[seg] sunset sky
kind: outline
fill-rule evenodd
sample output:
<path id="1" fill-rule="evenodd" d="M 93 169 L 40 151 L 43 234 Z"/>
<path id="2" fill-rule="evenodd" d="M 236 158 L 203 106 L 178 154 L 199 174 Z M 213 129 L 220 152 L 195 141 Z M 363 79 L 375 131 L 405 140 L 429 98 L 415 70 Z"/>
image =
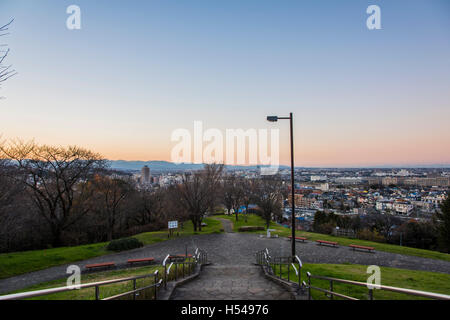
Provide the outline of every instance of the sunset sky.
<path id="1" fill-rule="evenodd" d="M 171 160 L 171 133 L 180 127 L 193 131 L 194 121 L 202 121 L 205 128 L 232 129 L 280 129 L 281 164 L 289 164 L 289 122 L 267 123 L 266 115 L 286 115 L 293 111 L 295 119 L 295 157 L 297 166 L 362 166 L 416 164 L 450 164 L 450 0 L 397 1 L 363 0 L 345 1 L 185 0 L 172 1 L 0 0 L 0 25 L 15 17 L 9 35 L 0 38 L 0 43 L 8 43 L 11 51 L 8 61 L 19 73 L 3 85 L 0 94 L 1 121 L 0 134 L 5 139 L 18 138 L 56 145 L 79 145 L 96 151 L 113 160 Z M 81 9 L 81 30 L 68 30 L 66 7 L 76 3 Z M 381 8 L 381 30 L 368 30 L 366 8 L 374 3 Z"/>

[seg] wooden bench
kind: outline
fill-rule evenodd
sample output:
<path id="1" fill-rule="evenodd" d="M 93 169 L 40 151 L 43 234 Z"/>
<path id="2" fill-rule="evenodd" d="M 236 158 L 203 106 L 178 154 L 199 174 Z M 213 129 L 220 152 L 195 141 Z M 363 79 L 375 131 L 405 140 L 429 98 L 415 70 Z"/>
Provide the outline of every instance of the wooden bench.
<path id="1" fill-rule="evenodd" d="M 149 262 L 153 262 L 154 260 L 154 258 L 150 257 L 152 258 L 145 258 L 135 259 L 131 259 L 127 260 L 127 263 L 130 264 L 138 263 Z"/>
<path id="2" fill-rule="evenodd" d="M 296 242 L 297 241 L 301 241 L 304 242 L 308 239 L 305 237 L 295 237 Z M 292 239 L 292 236 L 287 237 L 290 239 Z"/>
<path id="3" fill-rule="evenodd" d="M 323 240 L 316 240 L 316 242 L 320 245 L 324 244 L 325 245 L 329 245 L 335 247 L 339 246 L 338 245 L 338 242 L 327 241 Z"/>
<path id="4" fill-rule="evenodd" d="M 105 262 L 107 263 L 90 264 L 85 266 L 86 269 L 90 270 L 98 268 L 103 268 L 114 267 L 115 265 L 115 263 L 113 262 Z"/>
<path id="5" fill-rule="evenodd" d="M 354 252 L 357 249 L 368 250 L 370 252 L 374 252 L 375 248 L 373 247 L 364 246 L 351 244 L 352 245 L 348 245 L 353 249 Z"/>

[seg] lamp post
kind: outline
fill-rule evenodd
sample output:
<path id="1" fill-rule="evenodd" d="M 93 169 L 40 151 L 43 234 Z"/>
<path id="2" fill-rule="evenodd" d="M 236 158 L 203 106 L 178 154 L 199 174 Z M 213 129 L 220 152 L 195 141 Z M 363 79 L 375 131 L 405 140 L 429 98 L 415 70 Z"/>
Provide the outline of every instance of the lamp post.
<path id="1" fill-rule="evenodd" d="M 291 239 L 292 253 L 292 257 L 295 261 L 295 254 L 296 256 L 295 247 L 295 197 L 294 174 L 294 155 L 293 132 L 293 115 L 291 112 L 289 117 L 268 116 L 266 121 L 272 122 L 276 122 L 279 120 L 290 120 L 290 137 L 291 159 L 291 205 L 292 209 L 291 220 Z"/>

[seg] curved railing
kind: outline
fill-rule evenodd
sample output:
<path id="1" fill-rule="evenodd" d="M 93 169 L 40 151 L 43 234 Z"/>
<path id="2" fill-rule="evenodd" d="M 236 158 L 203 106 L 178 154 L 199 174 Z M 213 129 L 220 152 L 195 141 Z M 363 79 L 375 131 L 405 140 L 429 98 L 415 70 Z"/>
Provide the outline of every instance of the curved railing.
<path id="1" fill-rule="evenodd" d="M 46 295 L 80 289 L 79 290 L 88 288 L 95 287 L 95 299 L 100 301 L 100 290 L 101 286 L 117 283 L 126 282 L 130 281 L 133 282 L 133 290 L 113 296 L 102 299 L 103 300 L 110 300 L 115 299 L 133 294 L 133 299 L 135 300 L 138 293 L 142 291 L 147 289 L 154 288 L 154 299 L 158 298 L 157 297 L 157 289 L 162 285 L 162 279 L 158 280 L 159 271 L 157 270 L 152 274 L 150 274 L 132 277 L 122 278 L 103 281 L 91 283 L 69 286 L 47 289 L 27 292 L 0 296 L 0 300 L 19 300 Z M 136 281 L 139 279 L 149 278 L 154 276 L 154 283 L 148 286 L 140 288 L 136 288 Z"/>
<path id="2" fill-rule="evenodd" d="M 322 276 L 313 275 L 307 271 L 308 283 L 307 285 L 304 281 L 303 283 L 308 289 L 308 299 L 311 300 L 311 289 L 319 291 L 324 292 L 327 297 L 332 299 L 336 296 L 348 300 L 358 300 L 357 298 L 341 294 L 334 291 L 333 286 L 334 283 L 341 283 L 358 286 L 364 287 L 368 287 L 368 294 L 369 300 L 373 300 L 374 289 L 387 291 L 404 294 L 418 296 L 432 299 L 441 300 L 450 300 L 450 295 L 441 294 L 429 292 L 410 289 L 388 286 L 371 284 L 349 280 Z M 314 286 L 311 285 L 311 279 L 325 280 L 330 282 L 330 288 L 329 290 Z"/>
<path id="3" fill-rule="evenodd" d="M 164 268 L 164 288 L 167 288 L 167 284 L 171 270 L 174 270 L 174 278 L 176 282 L 180 277 L 183 278 L 186 276 L 192 275 L 195 271 L 197 265 L 202 265 L 207 263 L 207 252 L 203 250 L 197 248 L 191 258 L 187 256 L 171 256 L 170 254 L 165 257 L 162 264 Z"/>
<path id="4" fill-rule="evenodd" d="M 267 267 L 268 272 L 277 277 L 281 279 L 287 280 L 289 282 L 296 283 L 300 289 L 304 287 L 301 280 L 301 275 L 302 263 L 300 259 L 297 255 L 293 257 L 292 256 L 280 257 L 271 257 L 267 248 L 256 253 L 256 263 L 262 266 Z M 291 281 L 290 273 L 291 273 L 291 268 L 293 269 L 298 279 L 298 282 Z M 283 270 L 287 272 L 287 278 L 283 274 Z"/>

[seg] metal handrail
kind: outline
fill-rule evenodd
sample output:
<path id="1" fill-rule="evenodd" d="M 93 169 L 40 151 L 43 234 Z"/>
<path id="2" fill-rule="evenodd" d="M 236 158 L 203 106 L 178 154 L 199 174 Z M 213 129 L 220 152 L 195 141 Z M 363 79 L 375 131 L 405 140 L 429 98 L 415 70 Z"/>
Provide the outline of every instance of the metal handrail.
<path id="1" fill-rule="evenodd" d="M 172 261 L 171 263 L 167 269 L 166 273 L 169 274 L 170 274 L 170 270 L 174 263 Z"/>
<path id="2" fill-rule="evenodd" d="M 147 286 L 130 291 L 120 294 L 106 298 L 102 299 L 102 300 L 106 301 L 108 300 L 112 300 L 125 296 L 129 295 L 133 293 L 135 294 L 142 291 L 156 286 L 154 285 L 151 285 Z M 155 287 L 159 287 L 162 283 L 163 280 L 161 279 L 157 282 L 157 286 Z"/>
<path id="3" fill-rule="evenodd" d="M 170 255 L 171 254 L 168 254 L 163 261 L 162 265 L 165 266 L 166 264 L 167 259 L 169 259 Z"/>
<path id="4" fill-rule="evenodd" d="M 382 290 L 411 295 L 419 296 L 427 298 L 443 300 L 450 300 L 450 295 L 436 293 L 417 290 L 396 287 L 381 285 L 373 285 L 366 283 L 350 280 L 321 276 L 313 275 L 309 272 L 307 272 L 308 280 L 308 298 L 311 299 L 311 289 L 313 289 L 324 292 L 330 294 L 330 299 L 333 299 L 333 296 L 336 296 L 351 300 L 359 300 L 355 298 L 343 295 L 333 291 L 333 282 L 348 284 L 352 285 L 368 287 L 370 300 L 373 300 L 373 290 L 374 288 Z M 311 286 L 311 278 L 322 280 L 330 281 L 330 290 L 325 289 Z"/>
<path id="5" fill-rule="evenodd" d="M 256 262 L 257 264 L 267 268 L 269 273 L 273 274 L 273 275 L 277 276 L 276 264 L 280 265 L 278 276 L 278 278 L 283 279 L 282 272 L 282 265 L 284 264 L 288 266 L 287 281 L 292 282 L 290 278 L 290 267 L 292 266 L 294 270 L 296 275 L 298 276 L 298 280 L 297 284 L 299 289 L 303 289 L 304 287 L 301 280 L 301 275 L 302 263 L 300 259 L 297 255 L 293 258 L 291 256 L 287 257 L 278 257 L 272 258 L 269 253 L 269 251 L 266 247 L 265 249 L 260 251 L 256 253 Z M 298 265 L 298 269 L 295 265 L 295 261 Z"/>
<path id="6" fill-rule="evenodd" d="M 186 275 L 191 275 L 195 269 L 198 264 L 207 264 L 207 252 L 197 248 L 192 256 L 193 261 L 185 261 L 189 256 L 181 256 L 181 258 L 184 257 L 183 261 L 178 261 L 176 258 L 175 261 L 169 261 L 171 262 L 169 266 L 167 266 L 167 260 L 171 258 L 171 254 L 167 255 L 163 262 L 164 270 L 164 288 L 167 289 L 168 277 L 170 273 L 172 266 L 175 265 L 175 280 L 177 281 L 179 276 L 178 268 L 182 269 L 182 278 L 184 278 L 186 274 L 185 266 L 188 266 L 187 270 L 188 274 Z M 181 267 L 178 266 L 181 265 Z"/>
<path id="7" fill-rule="evenodd" d="M 297 263 L 301 266 L 299 267 L 302 267 L 302 263 L 299 257 L 298 256 L 297 254 L 295 257 L 295 259 L 299 262 Z"/>
<path id="8" fill-rule="evenodd" d="M 150 274 L 132 277 L 108 280 L 103 281 L 84 284 L 68 286 L 48 289 L 39 290 L 0 296 L 0 300 L 18 300 L 47 295 L 51 294 L 56 293 L 64 292 L 79 289 L 84 289 L 94 287 L 96 288 L 96 300 L 99 300 L 99 287 L 105 285 L 117 283 L 121 282 L 132 281 L 135 283 L 136 280 L 150 277 L 158 277 L 158 269 L 152 274 Z M 156 286 L 160 286 L 156 282 L 149 287 Z M 136 289 L 127 293 L 128 294 L 133 293 Z"/>

